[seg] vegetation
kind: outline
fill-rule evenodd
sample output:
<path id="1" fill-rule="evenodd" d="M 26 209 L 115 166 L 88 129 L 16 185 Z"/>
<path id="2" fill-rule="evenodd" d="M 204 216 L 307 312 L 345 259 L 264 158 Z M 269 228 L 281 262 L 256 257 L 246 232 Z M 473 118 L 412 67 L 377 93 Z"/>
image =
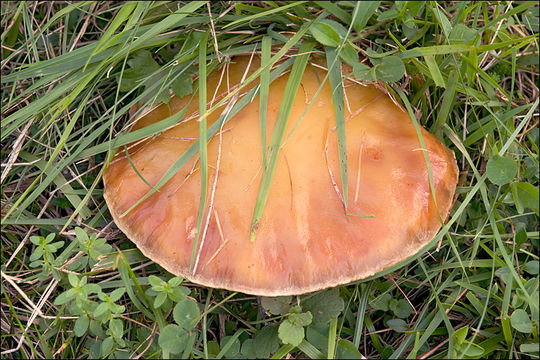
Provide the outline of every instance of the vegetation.
<path id="1" fill-rule="evenodd" d="M 2 262 L 1 353 L 4 358 L 165 358 L 169 357 L 218 358 L 361 358 L 539 358 L 539 183 L 538 44 L 539 8 L 537 2 L 298 1 L 140 2 L 33 2 L 2 2 L 1 120 Z M 193 94 L 205 81 L 192 81 L 197 74 L 212 71 L 238 53 L 261 52 L 268 65 L 281 60 L 306 61 L 299 49 L 320 53 L 338 70 L 341 62 L 351 65 L 356 78 L 376 83 L 405 107 L 415 119 L 455 152 L 461 172 L 454 211 L 428 251 L 392 272 L 341 287 L 298 297 L 262 298 L 216 289 L 204 288 L 175 277 L 147 259 L 116 229 L 104 201 L 101 178 L 116 148 L 160 132 L 172 124 L 165 121 L 131 134 L 129 110 L 136 103 L 144 105 L 169 101 L 170 90 L 179 96 Z M 261 188 L 259 195 L 261 210 L 268 194 Z M 331 81 L 339 88 L 340 80 L 332 69 Z M 203 168 L 206 145 L 199 146 Z M 201 103 L 202 112 L 214 110 Z M 262 67 L 259 74 L 271 81 Z M 283 50 L 270 53 L 271 45 Z"/>

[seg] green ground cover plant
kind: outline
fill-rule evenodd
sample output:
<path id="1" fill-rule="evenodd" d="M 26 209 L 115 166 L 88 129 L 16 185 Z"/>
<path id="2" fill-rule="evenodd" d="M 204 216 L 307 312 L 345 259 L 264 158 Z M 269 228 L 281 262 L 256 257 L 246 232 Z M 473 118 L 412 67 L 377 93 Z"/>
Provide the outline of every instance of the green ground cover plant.
<path id="1" fill-rule="evenodd" d="M 1 89 L 2 93 L 1 148 L 1 356 L 8 358 L 420 358 L 539 358 L 539 87 L 538 2 L 327 1 L 27 2 L 7 1 L 1 4 Z M 130 133 L 130 107 L 168 102 L 170 95 L 185 96 L 206 88 L 205 75 L 237 55 L 261 52 L 262 66 L 249 81 L 260 79 L 260 106 L 266 106 L 269 84 L 276 75 L 269 67 L 284 59 L 287 65 L 272 70 L 285 71 L 291 64 L 291 94 L 312 52 L 328 59 L 330 85 L 341 88 L 341 65 L 349 65 L 355 78 L 376 84 L 410 112 L 412 118 L 455 152 L 461 172 L 452 214 L 426 252 L 379 275 L 347 285 L 300 296 L 268 298 L 202 287 L 174 276 L 143 256 L 113 223 L 103 197 L 102 175 L 117 148 L 159 133 L 182 119 L 183 113 Z M 252 223 L 252 240 L 269 194 L 272 170 L 264 174 Z M 275 165 L 276 153 L 288 134 L 254 134 L 270 141 L 270 147 L 261 149 L 270 169 Z M 198 141 L 189 156 L 199 155 L 203 189 L 207 181 L 206 141 Z M 345 157 L 346 135 L 343 114 L 336 110 L 340 157 Z M 187 158 L 180 153 L 178 162 L 150 192 L 158 190 Z M 208 139 L 218 131 L 201 120 L 200 139 Z M 289 117 L 285 100 L 276 129 L 284 129 Z M 217 109 L 199 97 L 200 114 Z M 243 97 L 231 111 L 239 111 L 250 98 Z M 347 165 L 342 161 L 341 176 L 346 182 Z M 261 111 L 259 121 L 264 125 L 267 116 Z M 337 103 L 343 94 L 334 92 Z"/>

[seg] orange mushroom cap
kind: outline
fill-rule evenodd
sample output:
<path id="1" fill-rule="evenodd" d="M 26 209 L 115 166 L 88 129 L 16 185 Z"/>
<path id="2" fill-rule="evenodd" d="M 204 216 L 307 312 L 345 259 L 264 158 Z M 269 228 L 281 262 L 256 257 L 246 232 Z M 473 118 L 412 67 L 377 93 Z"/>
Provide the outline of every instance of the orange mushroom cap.
<path id="1" fill-rule="evenodd" d="M 266 296 L 299 294 L 347 283 L 373 275 L 412 256 L 433 239 L 450 210 L 458 176 L 458 170 L 454 154 L 432 135 L 421 129 L 431 168 L 436 204 L 433 200 L 426 163 L 417 133 L 408 114 L 377 89 L 350 81 L 344 82 L 348 169 L 348 207 L 345 211 L 340 194 L 341 180 L 332 96 L 328 81 L 314 100 L 314 96 L 327 72 L 308 64 L 295 99 L 286 133 L 291 135 L 282 146 L 267 202 L 253 243 L 249 241 L 251 220 L 260 181 L 262 163 L 258 97 L 233 116 L 208 143 L 208 199 L 202 227 L 207 229 L 197 244 L 195 262 L 190 270 L 190 261 L 195 238 L 201 183 L 196 155 L 157 191 L 125 215 L 121 216 L 151 189 L 141 176 L 153 187 L 170 167 L 198 138 L 199 128 L 196 97 L 188 106 L 187 119 L 157 136 L 130 148 L 129 155 L 140 176 L 135 171 L 123 151 L 119 152 L 104 174 L 105 198 L 116 224 L 146 255 L 172 273 L 207 286 Z M 248 57 L 236 57 L 224 77 L 217 70 L 207 78 L 208 99 L 226 94 L 229 87 L 239 83 L 249 63 Z M 271 82 L 267 114 L 267 133 L 270 138 L 288 77 L 284 75 Z M 188 104 L 189 98 L 172 98 L 169 105 L 161 105 L 138 120 L 135 128 L 141 128 L 172 115 Z M 208 126 L 215 122 L 225 106 L 207 117 Z M 253 72 L 260 64 L 255 58 L 248 72 Z M 302 119 L 298 122 L 312 100 L 312 104 Z"/>

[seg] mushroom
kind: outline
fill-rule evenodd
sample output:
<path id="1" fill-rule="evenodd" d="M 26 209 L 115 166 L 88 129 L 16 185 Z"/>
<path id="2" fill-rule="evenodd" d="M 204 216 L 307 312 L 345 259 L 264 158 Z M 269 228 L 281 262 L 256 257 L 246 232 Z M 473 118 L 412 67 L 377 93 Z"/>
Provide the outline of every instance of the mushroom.
<path id="1" fill-rule="evenodd" d="M 129 160 L 124 150 L 119 151 L 104 174 L 105 198 L 116 224 L 138 247 L 144 254 L 172 273 L 202 285 L 264 296 L 279 296 L 305 293 L 369 277 L 416 254 L 434 238 L 450 211 L 457 181 L 458 170 L 454 154 L 425 129 L 420 130 L 425 146 L 424 151 L 410 116 L 378 89 L 351 81 L 344 82 L 348 169 L 348 206 L 345 210 L 342 197 L 339 159 L 333 102 L 328 81 L 313 101 L 326 71 L 316 64 L 307 66 L 294 102 L 286 133 L 290 135 L 281 148 L 267 203 L 258 227 L 256 241 L 250 242 L 250 226 L 260 181 L 262 161 L 258 98 L 254 99 L 228 121 L 208 143 L 208 197 L 200 238 L 197 244 L 195 263 L 190 263 L 196 228 L 201 185 L 197 156 L 193 156 L 179 171 L 156 192 L 125 214 L 140 199 L 154 186 L 170 167 L 198 138 L 199 128 L 196 96 L 187 107 L 186 119 L 155 137 L 129 147 Z M 245 71 L 252 72 L 260 65 L 256 57 L 251 64 L 248 57 L 235 57 L 224 77 L 217 70 L 207 78 L 208 99 L 226 95 L 229 86 L 240 83 Z M 187 98 L 171 98 L 169 106 L 161 105 L 137 120 L 135 130 L 173 115 L 189 103 Z M 267 110 L 267 134 L 271 135 L 288 76 L 284 75 L 271 82 Z M 436 202 L 433 198 L 424 152 L 428 154 Z M 225 105 L 207 117 L 208 127 L 217 120 Z M 299 121 L 311 101 L 305 116 Z"/>

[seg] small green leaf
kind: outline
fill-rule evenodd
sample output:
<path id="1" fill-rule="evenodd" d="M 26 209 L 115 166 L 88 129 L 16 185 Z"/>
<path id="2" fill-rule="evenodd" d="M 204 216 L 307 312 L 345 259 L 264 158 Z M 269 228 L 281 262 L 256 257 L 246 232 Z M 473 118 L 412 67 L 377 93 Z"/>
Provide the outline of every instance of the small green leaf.
<path id="1" fill-rule="evenodd" d="M 93 316 L 96 318 L 98 318 L 100 317 L 107 312 L 108 308 L 107 303 L 103 302 L 104 303 L 100 303 L 93 312 Z"/>
<path id="2" fill-rule="evenodd" d="M 57 296 L 54 302 L 55 305 L 62 305 L 70 301 L 74 298 L 76 294 L 76 290 L 72 288 L 62 293 Z"/>
<path id="3" fill-rule="evenodd" d="M 393 330 L 401 333 L 406 331 L 410 328 L 409 327 L 405 321 L 401 319 L 391 319 L 387 321 L 387 326 L 389 327 Z"/>
<path id="4" fill-rule="evenodd" d="M 177 325 L 170 324 L 163 328 L 159 336 L 158 343 L 163 349 L 170 352 L 170 353 L 177 354 L 183 351 L 187 344 L 189 338 L 188 334 L 184 329 Z"/>
<path id="5" fill-rule="evenodd" d="M 354 67 L 354 65 L 358 63 L 358 54 L 357 52 L 351 44 L 347 43 L 341 48 L 341 50 L 339 54 L 340 56 L 345 62 Z"/>
<path id="6" fill-rule="evenodd" d="M 523 270 L 528 273 L 532 275 L 538 275 L 539 273 L 539 261 L 537 260 L 527 262 L 523 267 Z"/>
<path id="7" fill-rule="evenodd" d="M 159 308 L 165 301 L 167 298 L 167 293 L 165 292 L 160 292 L 156 297 L 154 300 L 154 301 L 153 305 L 155 309 Z"/>
<path id="8" fill-rule="evenodd" d="M 46 244 L 47 243 L 51 243 L 54 238 L 55 238 L 55 234 L 53 233 L 49 233 L 45 239 Z M 62 243 L 63 245 L 63 242 Z"/>
<path id="9" fill-rule="evenodd" d="M 342 339 L 338 341 L 336 351 L 336 358 L 339 359 L 366 359 L 358 350 L 352 342 L 348 340 Z"/>
<path id="10" fill-rule="evenodd" d="M 522 208 L 529 208 L 534 210 L 538 210 L 540 205 L 539 206 L 540 198 L 539 191 L 538 187 L 526 182 L 518 182 L 512 184 L 512 188 L 513 192 L 515 192 L 517 199 Z M 523 214 L 523 211 L 519 212 Z"/>
<path id="11" fill-rule="evenodd" d="M 264 326 L 259 332 L 252 341 L 253 349 L 257 358 L 269 358 L 271 354 L 275 353 L 278 350 L 279 346 L 278 328 L 275 326 Z M 246 354 L 242 351 L 247 358 L 252 358 Z"/>
<path id="12" fill-rule="evenodd" d="M 372 81 L 376 81 L 376 77 L 373 75 L 375 74 L 371 67 L 368 66 L 362 63 L 358 63 L 353 66 L 353 75 L 359 80 Z"/>
<path id="13" fill-rule="evenodd" d="M 59 249 L 63 247 L 65 242 L 63 241 L 60 241 L 50 244 L 52 250 L 49 251 L 54 252 L 55 252 L 59 250 Z"/>
<path id="14" fill-rule="evenodd" d="M 496 275 L 506 284 L 513 279 L 510 271 L 508 267 L 501 267 L 495 271 L 495 275 Z"/>
<path id="15" fill-rule="evenodd" d="M 105 332 L 103 330 L 102 326 L 102 322 L 97 320 L 90 320 L 89 329 L 89 334 L 92 336 L 97 336 L 101 338 L 102 338 L 105 336 Z"/>
<path id="16" fill-rule="evenodd" d="M 452 25 L 450 21 L 443 12 L 437 7 L 432 7 L 432 10 L 436 20 L 438 21 L 443 31 L 444 34 L 448 39 L 452 30 Z"/>
<path id="17" fill-rule="evenodd" d="M 220 351 L 220 347 L 216 340 L 212 340 L 207 342 L 207 349 L 209 356 L 209 358 L 216 358 L 217 355 Z"/>
<path id="18" fill-rule="evenodd" d="M 370 306 L 377 310 L 386 311 L 390 310 L 389 309 L 389 303 L 392 299 L 392 296 L 388 293 L 386 293 L 374 299 L 369 302 Z"/>
<path id="19" fill-rule="evenodd" d="M 511 318 L 511 324 L 513 328 L 520 332 L 525 333 L 531 333 L 532 329 L 532 323 L 526 311 L 522 309 L 517 309 L 512 313 Z"/>
<path id="20" fill-rule="evenodd" d="M 259 358 L 259 357 L 256 352 L 255 353 L 256 348 L 254 345 L 254 340 L 252 339 L 248 339 L 243 342 L 241 349 L 241 352 L 246 358 L 251 359 Z M 268 356 L 264 356 L 268 358 L 269 358 L 269 354 Z M 279 343 L 278 346 L 279 348 Z"/>
<path id="21" fill-rule="evenodd" d="M 396 55 L 391 55 L 383 58 L 381 63 L 376 66 L 376 74 L 378 79 L 389 82 L 393 82 L 397 81 L 401 79 L 405 73 L 405 67 L 402 60 Z"/>
<path id="22" fill-rule="evenodd" d="M 455 341 L 458 345 L 463 344 L 465 340 L 468 333 L 469 328 L 468 326 L 464 326 L 455 331 L 453 335 Z"/>
<path id="23" fill-rule="evenodd" d="M 108 338 L 104 339 L 101 345 L 101 357 L 103 358 L 107 357 L 112 350 L 114 344 L 114 340 L 110 337 L 106 337 Z"/>
<path id="24" fill-rule="evenodd" d="M 77 337 L 79 337 L 83 336 L 86 332 L 88 328 L 89 324 L 89 319 L 86 315 L 82 315 L 75 321 L 74 328 L 74 332 Z"/>
<path id="25" fill-rule="evenodd" d="M 75 230 L 76 235 L 76 239 L 82 244 L 86 244 L 89 240 L 88 234 L 82 228 L 78 227 L 76 227 Z"/>
<path id="26" fill-rule="evenodd" d="M 357 33 L 364 29 L 368 21 L 375 12 L 379 6 L 380 1 L 361 1 L 359 5 L 360 7 L 357 15 L 353 21 L 353 26 Z"/>
<path id="27" fill-rule="evenodd" d="M 84 288 L 88 294 L 97 293 L 95 294 L 102 292 L 101 287 L 97 284 L 87 284 L 83 286 L 85 287 Z"/>
<path id="28" fill-rule="evenodd" d="M 461 346 L 461 348 L 465 351 L 464 355 L 471 358 L 478 358 L 483 354 L 485 350 L 480 346 L 474 343 L 468 341 L 464 341 L 464 342 Z"/>
<path id="29" fill-rule="evenodd" d="M 414 17 L 415 16 L 419 15 L 419 14 L 423 9 L 426 2 L 422 1 L 416 1 L 412 0 L 414 1 L 407 1 L 407 10 L 409 11 L 410 15 Z"/>
<path id="30" fill-rule="evenodd" d="M 30 236 L 30 241 L 35 245 L 39 245 L 40 243 L 41 237 L 37 236 Z"/>
<path id="31" fill-rule="evenodd" d="M 399 11 L 397 10 L 395 6 L 392 7 L 392 8 L 386 11 L 385 11 L 378 16 L 377 19 L 380 22 L 394 19 L 399 15 Z"/>
<path id="32" fill-rule="evenodd" d="M 98 254 L 92 255 L 92 258 L 97 259 L 97 256 L 108 253 L 112 252 L 112 246 L 106 243 L 106 239 L 100 238 L 99 238 L 94 241 L 93 248 L 97 253 Z"/>
<path id="33" fill-rule="evenodd" d="M 69 282 L 72 287 L 76 287 L 79 285 L 79 281 L 78 276 L 72 273 L 68 273 L 68 278 Z"/>
<path id="34" fill-rule="evenodd" d="M 173 317 L 176 323 L 188 330 L 191 330 L 195 326 L 200 314 L 199 308 L 196 302 L 189 298 L 185 298 L 176 305 L 173 311 Z"/>
<path id="35" fill-rule="evenodd" d="M 312 24 L 309 31 L 318 42 L 324 45 L 328 46 L 337 47 L 340 43 L 341 39 L 339 34 L 330 23 L 320 20 Z"/>
<path id="36" fill-rule="evenodd" d="M 404 299 L 399 299 L 401 300 L 398 300 L 396 305 L 393 311 L 396 316 L 402 319 L 404 319 L 408 317 L 412 314 L 412 310 L 411 306 L 408 301 Z"/>
<path id="37" fill-rule="evenodd" d="M 512 159 L 508 157 L 503 157 L 496 155 L 489 159 L 487 164 L 486 169 L 487 176 L 491 182 L 497 185 L 504 185 L 512 181 L 515 177 L 517 173 L 517 163 Z"/>
<path id="38" fill-rule="evenodd" d="M 181 287 L 175 287 L 168 293 L 168 297 L 174 302 L 178 302 L 186 298 L 186 296 L 190 293 L 189 289 L 183 286 L 179 286 Z"/>
<path id="39" fill-rule="evenodd" d="M 224 348 L 228 346 L 229 348 L 224 352 L 223 356 L 227 358 L 233 358 L 237 357 L 237 356 L 240 351 L 240 341 L 238 337 L 230 336 L 226 336 L 221 339 L 220 344 L 221 352 Z"/>
<path id="40" fill-rule="evenodd" d="M 120 314 L 124 312 L 125 310 L 125 306 L 121 305 L 114 304 L 110 307 L 112 308 L 112 312 L 116 314 Z"/>
<path id="41" fill-rule="evenodd" d="M 157 63 L 153 58 L 151 52 L 143 49 L 136 52 L 132 58 L 128 62 L 128 63 L 135 73 L 141 77 L 149 75 L 150 73 L 159 69 L 159 65 Z"/>
<path id="42" fill-rule="evenodd" d="M 520 347 L 520 351 L 524 353 L 536 353 L 540 352 L 540 344 L 538 343 L 533 343 L 531 344 L 521 344 Z"/>
<path id="43" fill-rule="evenodd" d="M 123 295 L 125 292 L 125 288 L 120 288 L 116 289 L 109 295 L 110 301 L 115 302 L 119 300 Z"/>
<path id="44" fill-rule="evenodd" d="M 321 323 L 325 324 L 329 323 L 330 319 L 335 316 L 336 317 L 344 310 L 344 300 L 340 297 L 338 288 L 333 288 L 308 297 L 302 301 L 302 309 L 305 311 L 310 311 L 313 316 L 313 323 Z"/>
<path id="45" fill-rule="evenodd" d="M 122 92 L 128 92 L 135 88 L 146 78 L 159 69 L 159 65 L 153 60 L 151 53 L 147 50 L 138 50 L 128 62 L 131 67 L 123 72 L 121 80 L 119 78 L 120 90 Z"/>
<path id="46" fill-rule="evenodd" d="M 114 336 L 114 337 L 119 339 L 122 338 L 123 334 L 123 323 L 121 319 L 115 318 L 116 319 L 111 319 L 109 323 L 109 328 Z"/>
<path id="47" fill-rule="evenodd" d="M 166 76 L 166 72 L 160 66 L 153 58 L 151 52 L 143 49 L 136 52 L 132 58 L 128 62 L 131 68 L 123 72 L 121 82 L 119 78 L 120 92 L 125 92 L 130 91 L 140 85 L 144 85 L 145 88 L 161 81 Z M 170 97 L 169 92 L 167 87 L 162 88 L 158 87 L 154 91 L 143 98 L 139 103 L 144 103 L 150 98 L 154 98 L 158 102 L 168 103 Z"/>
<path id="48" fill-rule="evenodd" d="M 39 246 L 37 247 L 36 247 L 34 251 L 31 255 L 30 257 L 30 261 L 34 261 L 42 257 L 43 255 L 43 247 Z"/>
<path id="49" fill-rule="evenodd" d="M 168 281 L 168 284 L 172 287 L 176 287 L 180 285 L 183 280 L 183 277 L 179 276 L 176 276 L 172 278 Z"/>
<path id="50" fill-rule="evenodd" d="M 109 299 L 108 295 L 102 292 L 98 293 L 98 298 L 102 301 L 107 301 Z"/>
<path id="51" fill-rule="evenodd" d="M 299 326 L 306 326 L 310 324 L 311 324 L 313 317 L 310 311 L 306 312 L 300 313 L 294 313 L 289 315 L 288 320 L 292 323 Z"/>
<path id="52" fill-rule="evenodd" d="M 283 296 L 279 297 L 261 297 L 261 304 L 265 310 L 269 312 L 274 315 L 280 315 L 285 314 L 289 311 L 290 305 L 292 298 L 291 296 Z"/>
<path id="53" fill-rule="evenodd" d="M 523 23 L 531 32 L 538 33 L 538 29 L 540 25 L 539 16 L 539 12 L 538 7 L 530 7 L 527 11 L 522 14 L 522 21 Z"/>
<path id="54" fill-rule="evenodd" d="M 304 338 L 304 327 L 296 325 L 292 323 L 288 320 L 284 320 L 280 325 L 278 331 L 279 337 L 284 344 L 289 344 L 296 347 L 301 343 Z"/>
<path id="55" fill-rule="evenodd" d="M 36 260 L 38 261 L 34 261 L 30 263 L 30 267 L 34 268 L 39 267 L 43 265 L 43 260 Z"/>
<path id="56" fill-rule="evenodd" d="M 150 275 L 148 278 L 148 280 L 151 286 L 157 290 L 157 288 L 164 285 L 165 283 L 163 280 L 158 277 L 154 275 Z"/>
<path id="57" fill-rule="evenodd" d="M 340 40 L 344 40 L 346 38 L 347 34 L 347 29 L 340 23 L 336 21 L 328 19 L 319 19 L 321 20 L 317 20 L 317 22 L 322 23 L 324 23 L 332 27 L 333 30 L 337 32 L 340 38 Z"/>
<path id="58" fill-rule="evenodd" d="M 177 97 L 182 98 L 193 93 L 193 81 L 190 75 L 185 74 L 181 74 L 179 78 L 172 82 L 171 87 L 174 93 Z"/>
<path id="59" fill-rule="evenodd" d="M 528 239 L 527 232 L 525 227 L 521 227 L 515 232 L 514 236 L 514 240 L 518 246 L 519 246 L 525 243 Z"/>

